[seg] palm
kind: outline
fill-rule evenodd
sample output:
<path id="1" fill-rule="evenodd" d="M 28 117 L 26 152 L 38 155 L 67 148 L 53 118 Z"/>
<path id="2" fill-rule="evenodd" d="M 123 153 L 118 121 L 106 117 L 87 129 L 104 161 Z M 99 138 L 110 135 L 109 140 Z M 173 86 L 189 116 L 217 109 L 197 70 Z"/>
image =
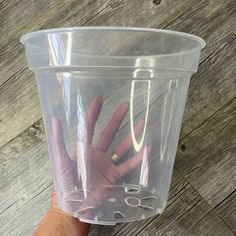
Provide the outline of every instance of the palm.
<path id="1" fill-rule="evenodd" d="M 64 141 L 62 128 L 60 122 L 57 118 L 54 118 L 52 123 L 53 131 L 52 141 L 54 145 L 54 154 L 57 158 L 59 175 L 60 187 L 62 190 L 63 196 L 63 200 L 67 202 L 69 207 L 76 202 L 81 202 L 80 209 L 87 208 L 94 208 L 100 205 L 103 200 L 109 192 L 104 191 L 104 188 L 111 187 L 124 175 L 137 167 L 140 163 L 145 151 L 148 155 L 151 151 L 151 147 L 145 147 L 138 152 L 135 156 L 119 165 L 115 164 L 107 153 L 107 151 L 112 142 L 117 131 L 128 110 L 128 103 L 122 103 L 116 110 L 107 126 L 104 130 L 95 148 L 92 144 L 92 142 L 96 121 L 100 112 L 102 104 L 102 101 L 100 97 L 95 97 L 89 107 L 86 116 L 86 137 L 83 141 L 79 141 L 77 145 L 76 156 L 75 161 L 68 156 L 65 146 Z M 115 151 L 119 157 L 123 157 L 132 146 L 132 139 L 130 133 L 115 149 Z M 136 135 L 139 135 L 143 129 L 144 123 L 142 118 L 134 127 L 134 131 Z"/>
<path id="2" fill-rule="evenodd" d="M 112 161 L 110 156 L 108 154 L 96 149 L 97 148 L 89 147 L 88 150 L 88 161 L 91 166 L 87 167 L 92 170 L 93 170 L 93 173 L 88 177 L 90 177 L 89 182 L 91 185 L 91 187 L 106 186 L 115 184 L 115 183 L 120 179 L 121 175 L 116 167 L 117 167 Z"/>

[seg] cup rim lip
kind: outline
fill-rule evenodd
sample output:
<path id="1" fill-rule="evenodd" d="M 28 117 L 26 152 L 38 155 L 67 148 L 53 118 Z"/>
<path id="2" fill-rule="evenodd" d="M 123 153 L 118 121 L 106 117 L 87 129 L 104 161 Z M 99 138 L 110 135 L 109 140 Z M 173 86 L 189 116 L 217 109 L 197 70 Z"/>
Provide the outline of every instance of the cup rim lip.
<path id="1" fill-rule="evenodd" d="M 45 34 L 55 33 L 59 32 L 61 33 L 65 32 L 80 31 L 93 31 L 100 30 L 109 31 L 113 30 L 120 31 L 143 31 L 156 33 L 161 32 L 166 34 L 170 34 L 185 37 L 195 41 L 199 43 L 202 50 L 206 45 L 206 44 L 205 40 L 200 37 L 193 34 L 178 31 L 162 29 L 149 28 L 139 27 L 124 27 L 114 26 L 116 27 L 110 26 L 86 26 L 84 27 L 71 27 L 55 28 L 40 30 L 28 33 L 24 35 L 20 38 L 20 41 L 23 45 L 27 39 L 36 35 Z"/>

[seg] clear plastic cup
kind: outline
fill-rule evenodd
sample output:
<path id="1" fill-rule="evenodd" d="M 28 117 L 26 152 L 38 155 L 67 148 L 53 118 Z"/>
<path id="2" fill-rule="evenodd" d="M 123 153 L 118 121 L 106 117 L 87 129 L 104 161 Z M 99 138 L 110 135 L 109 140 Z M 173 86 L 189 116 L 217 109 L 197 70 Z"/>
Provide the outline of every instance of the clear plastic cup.
<path id="1" fill-rule="evenodd" d="M 79 28 L 67 28 L 46 30 L 30 33 L 22 37 L 21 41 L 25 47 L 30 69 L 34 71 L 36 76 L 47 139 L 55 188 L 59 207 L 66 212 L 78 218 L 82 221 L 98 224 L 115 224 L 119 222 L 128 222 L 147 218 L 162 213 L 166 206 L 181 125 L 190 78 L 193 73 L 197 71 L 200 53 L 205 44 L 204 40 L 193 35 L 173 31 L 139 28 L 101 27 L 83 27 Z"/>

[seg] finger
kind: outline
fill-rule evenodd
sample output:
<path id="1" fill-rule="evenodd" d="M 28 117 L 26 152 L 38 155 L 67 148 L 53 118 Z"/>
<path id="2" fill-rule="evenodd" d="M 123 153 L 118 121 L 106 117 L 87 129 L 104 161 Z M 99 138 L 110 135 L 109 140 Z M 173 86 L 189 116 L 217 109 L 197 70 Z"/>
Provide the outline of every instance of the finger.
<path id="1" fill-rule="evenodd" d="M 63 134 L 63 130 L 60 122 L 59 119 L 54 117 L 52 120 L 52 141 L 55 153 L 61 157 L 67 156 L 66 148 L 65 146 Z"/>
<path id="2" fill-rule="evenodd" d="M 114 112 L 112 117 L 110 121 L 102 133 L 97 145 L 97 148 L 101 151 L 106 152 L 109 147 L 111 144 L 115 135 L 118 130 L 120 125 L 124 118 L 127 112 L 128 112 L 129 106 L 128 102 L 123 102 L 123 103 L 119 105 L 115 112 Z"/>
<path id="3" fill-rule="evenodd" d="M 120 158 L 124 156 L 128 150 L 132 147 L 133 143 L 133 141 L 131 133 L 128 135 L 127 135 L 115 149 L 115 152 Z M 143 130 L 145 122 L 144 118 L 141 118 L 134 126 L 134 131 L 135 137 L 139 136 L 140 134 Z"/>
<path id="4" fill-rule="evenodd" d="M 86 117 L 87 125 L 87 140 L 89 144 L 92 144 L 92 141 L 94 133 L 95 126 L 102 107 L 102 97 L 98 96 L 97 96 L 93 98 L 92 102 L 91 102 L 87 111 Z"/>
<path id="5" fill-rule="evenodd" d="M 59 169 L 58 170 L 59 172 L 63 172 L 65 176 L 67 171 L 71 166 L 72 165 L 72 161 L 69 156 L 67 152 L 64 140 L 63 130 L 61 124 L 60 120 L 57 118 L 53 118 L 52 123 L 52 145 L 54 152 L 54 156 L 55 160 L 58 164 Z"/>
<path id="6" fill-rule="evenodd" d="M 145 156 L 148 157 L 150 154 L 152 150 L 152 147 L 150 146 L 146 146 L 142 149 L 135 155 L 130 159 L 127 161 L 123 163 L 118 166 L 117 166 L 120 177 L 121 177 L 126 174 L 130 171 L 134 170 L 142 161 Z"/>
<path id="7" fill-rule="evenodd" d="M 57 118 L 53 118 L 52 121 L 52 145 L 54 157 L 54 161 L 57 168 L 57 173 L 58 177 L 60 180 L 60 184 L 64 193 L 65 193 L 69 192 L 73 190 L 75 185 L 75 178 L 73 168 L 73 162 L 70 158 L 67 152 L 64 140 L 63 131 L 60 120 Z"/>

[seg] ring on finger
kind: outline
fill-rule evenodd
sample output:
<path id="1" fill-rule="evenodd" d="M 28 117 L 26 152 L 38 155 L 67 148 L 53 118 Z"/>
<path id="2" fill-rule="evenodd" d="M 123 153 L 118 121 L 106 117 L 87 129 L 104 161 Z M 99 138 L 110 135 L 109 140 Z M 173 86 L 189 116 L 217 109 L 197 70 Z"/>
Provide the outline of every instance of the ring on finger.
<path id="1" fill-rule="evenodd" d="M 114 163 L 118 162 L 120 158 L 117 154 L 118 153 L 113 152 L 113 155 L 112 153 L 111 158 Z"/>

